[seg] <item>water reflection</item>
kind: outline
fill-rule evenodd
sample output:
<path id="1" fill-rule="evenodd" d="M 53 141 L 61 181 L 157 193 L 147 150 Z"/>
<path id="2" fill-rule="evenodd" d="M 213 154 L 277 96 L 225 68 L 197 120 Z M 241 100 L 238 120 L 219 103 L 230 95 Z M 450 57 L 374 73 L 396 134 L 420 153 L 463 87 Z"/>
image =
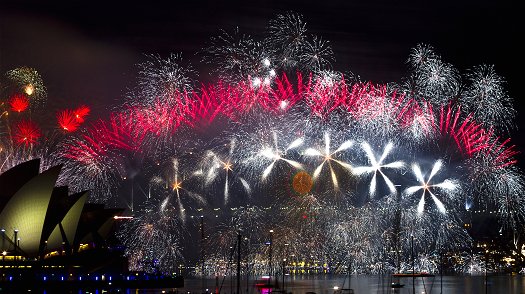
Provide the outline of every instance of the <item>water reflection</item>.
<path id="1" fill-rule="evenodd" d="M 525 294 L 525 276 L 518 275 L 510 276 L 468 276 L 440 276 L 420 278 L 414 278 L 414 285 L 411 278 L 403 278 L 396 280 L 389 276 L 383 275 L 368 276 L 362 275 L 360 276 L 352 276 L 350 280 L 350 286 L 356 294 L 387 294 L 392 293 L 407 294 L 412 293 L 463 294 L 468 293 L 507 294 Z M 334 287 L 348 288 L 348 277 L 342 276 L 328 275 L 324 276 L 304 276 L 286 277 L 284 287 L 286 292 L 291 292 L 295 294 L 304 294 L 308 292 L 314 292 L 318 294 L 334 294 Z M 237 294 L 236 280 L 228 277 L 224 279 L 186 279 L 184 289 L 178 289 L 178 293 L 202 293 L 207 288 L 210 294 L 221 288 L 220 294 Z M 254 294 L 261 292 L 254 286 L 256 281 L 251 281 L 247 287 L 246 279 L 241 284 L 241 293 Z M 405 285 L 401 288 L 392 288 L 391 283 L 398 282 Z M 278 286 L 282 284 L 281 279 Z"/>

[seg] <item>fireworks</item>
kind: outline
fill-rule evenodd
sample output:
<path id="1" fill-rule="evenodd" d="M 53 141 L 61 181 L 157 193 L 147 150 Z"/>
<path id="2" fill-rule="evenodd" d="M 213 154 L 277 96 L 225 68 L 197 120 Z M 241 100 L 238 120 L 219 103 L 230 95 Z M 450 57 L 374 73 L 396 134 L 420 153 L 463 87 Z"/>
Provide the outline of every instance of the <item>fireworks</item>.
<path id="1" fill-rule="evenodd" d="M 0 117 L 2 121 L 0 125 L 0 158 L 1 162 L 0 171 L 13 167 L 21 162 L 35 158 L 41 159 L 43 168 L 63 163 L 63 158 L 59 156 L 57 151 L 61 148 L 62 141 L 65 137 L 63 132 L 57 132 L 55 128 L 51 128 L 45 111 L 40 111 L 47 95 L 42 78 L 36 70 L 28 67 L 22 67 L 11 70 L 6 73 L 7 83 L 2 83 L 7 93 L 0 92 Z M 80 126 L 85 120 L 89 112 L 89 107 L 83 106 L 73 111 L 61 111 L 57 117 L 60 128 L 71 132 Z M 66 176 L 61 175 L 59 182 L 66 184 L 64 177 L 74 178 L 78 175 L 72 173 Z"/>
<path id="2" fill-rule="evenodd" d="M 17 143 L 21 145 L 30 146 L 36 143 L 41 136 L 41 132 L 39 128 L 33 122 L 24 120 L 17 124 L 16 128 L 16 132 L 14 136 Z"/>
<path id="3" fill-rule="evenodd" d="M 305 83 L 298 77 L 299 84 L 292 85 L 285 76 L 274 79 L 276 85 L 289 84 L 288 91 L 295 100 L 285 111 L 278 111 L 268 103 L 280 94 L 270 94 L 264 87 L 254 88 L 241 83 L 237 86 L 193 95 L 193 105 L 207 105 L 195 108 L 198 113 L 214 113 L 214 141 L 201 140 L 202 133 L 195 132 L 193 136 L 196 147 L 190 150 L 207 150 L 186 153 L 179 149 L 178 163 L 170 176 L 161 181 L 166 189 L 165 203 L 173 202 L 180 212 L 176 217 L 184 217 L 198 209 L 209 209 L 207 202 L 184 199 L 180 193 L 189 191 L 188 186 L 199 191 L 188 195 L 206 195 L 206 199 L 221 198 L 225 208 L 241 200 L 239 188 L 232 191 L 233 171 L 244 187 L 250 187 L 252 197 L 242 199 L 248 204 L 272 203 L 277 207 L 264 211 L 268 218 L 287 224 L 285 230 L 297 233 L 289 236 L 289 242 L 294 244 L 305 243 L 304 236 L 323 236 L 333 224 L 335 215 L 346 214 L 345 207 L 353 207 L 351 225 L 342 225 L 338 234 L 355 234 L 346 231 L 350 229 L 359 234 L 351 238 L 366 238 L 356 243 L 359 249 L 352 255 L 366 267 L 368 261 L 380 262 L 383 248 L 394 245 L 372 239 L 388 236 L 399 226 L 414 235 L 420 245 L 429 240 L 438 240 L 435 246 L 455 240 L 469 240 L 465 231 L 458 223 L 463 211 L 462 199 L 466 199 L 472 180 L 481 170 L 504 171 L 511 167 L 513 151 L 505 142 L 499 143 L 492 130 L 486 130 L 472 118 L 450 105 L 440 106 L 437 110 L 429 103 L 419 102 L 370 84 L 348 84 L 343 80 L 334 80 L 328 85 L 323 77 L 313 77 Z M 98 131 L 94 129 L 70 151 L 92 150 L 89 161 L 100 161 L 99 156 L 111 151 L 110 157 L 123 156 L 126 150 L 140 150 L 145 156 L 165 145 L 154 145 L 173 136 L 177 138 L 189 131 L 184 125 L 197 130 L 203 126 L 187 119 L 200 119 L 203 115 L 166 109 L 170 119 L 163 120 L 162 128 L 170 131 L 157 131 L 159 119 L 137 120 L 129 118 L 153 114 L 163 116 L 157 105 L 135 109 L 119 123 L 108 129 L 106 125 Z M 312 182 L 306 192 L 297 194 L 293 185 L 295 174 L 301 171 L 312 174 Z M 339 248 L 321 246 L 319 241 L 309 244 L 308 251 L 322 257 L 324 250 L 339 252 L 342 259 L 348 256 Z M 180 176 L 180 162 L 186 167 L 185 175 L 193 175 L 190 186 Z M 231 106 L 231 99 L 224 91 L 247 98 Z M 402 222 L 396 225 L 396 210 L 402 206 L 410 209 L 399 214 Z M 134 124 L 140 124 L 140 136 L 130 135 Z M 389 131 L 375 132 L 385 121 L 389 122 Z M 372 226 L 377 228 L 373 236 L 361 231 Z M 366 212 L 385 219 L 362 219 Z M 433 165 L 423 164 L 434 158 L 437 153 L 443 160 L 435 161 Z M 523 216 L 522 210 L 513 210 L 515 220 Z M 370 166 L 360 166 L 364 154 Z M 418 191 L 423 192 L 416 202 L 412 195 Z M 219 180 L 224 184 L 222 189 L 214 189 Z M 262 196 L 261 190 L 270 191 L 271 196 Z M 406 170 L 406 166 L 412 166 L 413 176 Z M 323 199 L 334 199 L 334 207 Z M 505 210 L 502 203 L 489 201 Z M 422 244 L 418 250 L 430 253 Z M 420 230 L 413 228 L 412 223 L 419 223 Z M 107 170 L 112 166 L 104 164 L 99 166 Z M 459 247 L 464 246 L 463 242 L 453 242 Z M 322 148 L 307 147 L 314 146 L 322 142 Z M 330 182 L 334 189 L 329 189 L 325 182 Z M 347 246 L 340 239 L 337 246 Z M 223 146 L 210 149 L 205 145 Z M 384 185 L 378 182 L 378 174 L 383 180 Z M 395 140 L 394 136 L 401 136 L 404 140 Z M 368 174 L 373 174 L 370 181 L 366 180 Z M 236 121 L 224 123 L 230 117 Z M 333 191 L 340 191 L 334 198 Z M 298 256 L 306 253 L 295 251 Z M 237 107 L 233 113 L 230 106 Z"/>
<path id="4" fill-rule="evenodd" d="M 446 213 L 446 209 L 443 203 L 437 197 L 433 191 L 433 189 L 441 189 L 447 191 L 451 191 L 456 189 L 456 185 L 452 181 L 447 179 L 440 183 L 434 184 L 431 182 L 434 176 L 438 173 L 442 166 L 442 161 L 438 160 L 434 164 L 431 171 L 426 180 L 425 179 L 419 165 L 415 164 L 413 166 L 413 171 L 417 179 L 420 184 L 419 186 L 414 186 L 406 188 L 406 194 L 411 195 L 419 190 L 423 190 L 423 193 L 418 204 L 417 210 L 419 214 L 423 213 L 425 205 L 425 195 L 428 193 L 434 202 L 436 206 L 441 213 Z"/>
<path id="5" fill-rule="evenodd" d="M 138 81 L 138 88 L 128 94 L 131 104 L 137 104 L 139 105 L 152 103 L 154 101 L 159 100 L 163 101 L 171 99 L 175 94 L 180 93 L 191 92 L 195 73 L 191 65 L 184 65 L 180 56 L 172 53 L 169 57 L 164 59 L 157 55 L 147 55 L 148 60 L 138 65 L 139 70 Z"/>
<path id="6" fill-rule="evenodd" d="M 212 183 L 220 178 L 224 178 L 224 204 L 228 203 L 230 195 L 230 187 L 233 183 L 235 178 L 234 168 L 236 169 L 233 164 L 233 158 L 235 147 L 235 140 L 233 140 L 228 144 L 229 146 L 228 155 L 221 159 L 221 155 L 215 152 L 210 150 L 206 153 L 202 163 L 202 169 L 196 173 L 202 173 L 205 177 L 204 183 L 206 188 L 209 189 Z M 247 194 L 251 195 L 251 188 L 248 182 L 243 177 L 238 177 L 238 179 Z"/>
<path id="7" fill-rule="evenodd" d="M 305 150 L 305 155 L 314 156 L 321 156 L 323 159 L 322 163 L 316 168 L 313 174 L 314 179 L 318 178 L 318 177 L 322 170 L 325 163 L 328 165 L 333 185 L 337 190 L 339 187 L 337 177 L 333 167 L 332 166 L 332 162 L 336 163 L 348 170 L 351 171 L 352 169 L 351 165 L 347 163 L 340 160 L 335 159 L 334 155 L 349 148 L 353 145 L 353 141 L 346 141 L 341 144 L 335 151 L 330 151 L 330 137 L 328 133 L 324 133 L 324 139 L 325 147 L 323 151 L 321 151 L 311 148 Z"/>
<path id="8" fill-rule="evenodd" d="M 274 131 L 273 135 L 274 139 L 274 147 L 267 147 L 260 151 L 260 156 L 265 157 L 271 161 L 271 162 L 265 169 L 262 174 L 262 179 L 265 180 L 271 172 L 276 163 L 281 160 L 289 164 L 295 168 L 300 169 L 302 168 L 302 165 L 296 161 L 290 160 L 283 157 L 288 150 L 295 148 L 301 145 L 304 140 L 300 138 L 295 140 L 287 146 L 287 148 L 283 150 L 279 150 L 276 133 Z"/>
<path id="9" fill-rule="evenodd" d="M 460 76 L 457 70 L 451 65 L 441 60 L 440 56 L 434 53 L 431 46 L 419 45 L 413 49 L 408 62 L 411 66 L 413 71 L 409 81 L 408 91 L 413 91 L 413 95 L 417 98 L 429 101 L 435 105 L 443 105 L 455 98 L 459 94 L 460 84 Z"/>
<path id="10" fill-rule="evenodd" d="M 60 127 L 64 130 L 70 132 L 71 132 L 75 131 L 78 127 L 78 123 L 73 112 L 69 110 L 64 110 L 57 115 L 58 122 Z"/>
<path id="11" fill-rule="evenodd" d="M 231 83 L 243 82 L 250 78 L 254 87 L 270 85 L 276 76 L 283 72 L 288 72 L 292 70 L 300 70 L 317 73 L 331 68 L 331 64 L 335 59 L 328 41 L 323 40 L 320 36 L 306 34 L 306 24 L 302 19 L 301 15 L 291 12 L 279 15 L 269 22 L 266 33 L 261 36 L 252 36 L 241 33 L 238 27 L 231 34 L 223 30 L 218 36 L 212 37 L 208 45 L 203 51 L 203 61 L 214 66 L 214 71 L 218 73 L 221 80 Z"/>
<path id="12" fill-rule="evenodd" d="M 21 112 L 25 111 L 28 108 L 29 104 L 29 100 L 23 95 L 16 95 L 12 97 L 9 102 L 12 110 L 20 113 Z"/>
<path id="13" fill-rule="evenodd" d="M 176 159 L 172 159 L 171 164 L 165 171 L 164 176 L 156 176 L 152 178 L 151 182 L 156 185 L 159 185 L 169 192 L 170 190 L 176 197 L 176 201 L 178 208 L 178 213 L 180 217 L 183 222 L 185 221 L 186 215 L 185 209 L 181 198 L 183 194 L 188 196 L 192 199 L 196 201 L 199 205 L 203 205 L 207 202 L 202 196 L 187 189 L 182 183 L 186 181 L 181 175 L 179 171 L 179 161 Z M 170 193 L 164 200 L 162 207 L 168 205 L 170 198 Z"/>
<path id="14" fill-rule="evenodd" d="M 487 127 L 494 127 L 501 130 L 508 130 L 513 123 L 515 116 L 515 112 L 512 99 L 506 94 L 503 86 L 505 81 L 496 73 L 493 66 L 484 65 L 473 68 L 467 76 L 470 83 L 466 91 L 466 94 L 461 96 L 461 104 L 464 105 L 468 113 L 472 113 L 475 119 Z"/>
<path id="15" fill-rule="evenodd" d="M 177 217 L 172 216 L 177 213 L 175 208 L 165 199 L 159 203 L 152 199 L 144 204 L 140 209 L 140 217 L 135 217 L 131 220 L 124 223 L 119 233 L 128 249 L 127 253 L 130 258 L 130 269 L 138 271 L 154 272 L 158 271 L 169 274 L 176 272 L 177 268 L 176 261 L 183 262 L 181 243 L 181 239 L 183 236 L 182 226 Z"/>
<path id="16" fill-rule="evenodd" d="M 370 196 L 375 196 L 376 190 L 377 172 L 382 176 L 390 191 L 393 194 L 397 192 L 395 186 L 389 178 L 383 173 L 382 168 L 401 168 L 404 166 L 404 162 L 398 161 L 386 164 L 383 164 L 383 162 L 389 154 L 393 147 L 393 144 L 389 142 L 386 146 L 379 160 L 377 160 L 369 144 L 363 141 L 362 147 L 365 151 L 369 161 L 371 165 L 370 167 L 358 167 L 354 169 L 354 173 L 358 174 L 367 173 L 374 173 L 370 185 Z"/>
<path id="17" fill-rule="evenodd" d="M 306 33 L 306 24 L 299 14 L 285 13 L 270 21 L 266 34 L 250 36 L 237 30 L 212 38 L 202 53 L 202 60 L 212 66 L 213 82 L 196 88 L 192 66 L 183 66 L 179 55 L 172 54 L 166 59 L 153 55 L 139 67 L 138 85 L 131 91 L 123 108 L 62 141 L 58 154 L 70 179 L 78 182 L 81 189 L 94 188 L 94 200 L 107 203 L 117 198 L 130 198 L 123 179 L 131 179 L 132 201 L 145 203 L 133 212 L 135 218 L 119 232 L 135 269 L 146 269 L 146 261 L 171 272 L 176 261 L 182 260 L 183 231 L 190 228 L 195 216 L 205 217 L 214 227 L 214 232 L 202 237 L 207 259 L 221 263 L 240 229 L 251 246 L 244 262 L 260 273 L 270 264 L 266 258 L 269 249 L 262 232 L 273 230 L 275 257 L 293 256 L 295 263 L 328 264 L 337 271 L 345 269 L 351 258 L 359 271 L 378 273 L 380 268 L 404 267 L 389 251 L 408 257 L 409 240 L 413 237 L 420 256 L 422 269 L 433 271 L 432 259 L 439 250 L 463 250 L 469 246 L 470 238 L 462 224 L 465 214 L 465 200 L 473 207 L 495 208 L 503 229 L 517 231 L 525 216 L 522 174 L 515 165 L 516 148 L 497 132 L 510 129 L 513 117 L 512 100 L 503 91 L 503 80 L 488 66 L 476 67 L 463 79 L 458 70 L 441 58 L 431 46 L 419 45 L 410 53 L 408 76 L 400 84 L 381 85 L 356 81 L 330 69 L 334 58 L 328 42 Z M 81 107 L 75 110 L 62 110 L 58 115 L 60 129 L 71 132 L 82 124 L 90 108 Z M 35 127 L 26 123 L 14 129 L 19 145 L 34 144 L 40 135 Z M 40 87 L 32 80 L 33 92 L 27 96 L 35 95 Z"/>
<path id="18" fill-rule="evenodd" d="M 90 110 L 87 106 L 82 106 L 75 110 L 66 110 L 68 109 L 62 111 L 57 114 L 57 118 L 59 126 L 66 132 L 73 132 L 77 130 L 81 124 L 85 121 L 85 117 L 89 114 Z"/>
<path id="19" fill-rule="evenodd" d="M 39 73 L 35 69 L 26 67 L 21 67 L 8 71 L 6 75 L 15 85 L 18 91 L 22 92 L 34 101 L 31 105 L 38 106 L 42 106 L 44 102 L 47 95 L 45 86 L 41 77 Z"/>
<path id="20" fill-rule="evenodd" d="M 211 39 L 209 47 L 205 48 L 205 53 L 203 57 L 204 62 L 216 65 L 215 69 L 223 80 L 230 82 L 238 82 L 243 81 L 249 76 L 254 78 L 254 83 L 257 87 L 257 81 L 261 81 L 266 76 L 271 74 L 271 62 L 268 58 L 270 57 L 270 53 L 266 51 L 262 44 L 248 35 L 241 34 L 237 28 L 233 33 L 230 34 L 223 30 L 220 35 Z"/>

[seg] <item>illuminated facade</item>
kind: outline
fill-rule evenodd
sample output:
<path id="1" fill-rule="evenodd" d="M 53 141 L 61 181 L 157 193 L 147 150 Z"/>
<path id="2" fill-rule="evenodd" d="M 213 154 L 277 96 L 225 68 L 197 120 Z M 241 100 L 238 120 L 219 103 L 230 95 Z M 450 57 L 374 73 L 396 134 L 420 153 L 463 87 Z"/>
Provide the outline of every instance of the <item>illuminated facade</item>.
<path id="1" fill-rule="evenodd" d="M 83 240 L 92 241 L 93 232 L 100 231 L 104 223 L 111 222 L 113 216 L 122 210 L 107 210 L 99 206 L 95 208 L 85 204 L 89 196 L 89 191 L 69 195 L 67 187 L 55 187 L 62 166 L 55 166 L 39 174 L 40 162 L 38 158 L 18 165 L 0 175 L 0 221 L 1 237 L 0 250 L 6 259 L 12 256 L 18 256 L 30 259 L 42 259 L 47 255 L 58 252 L 67 256 L 78 251 Z M 95 221 L 90 216 L 97 210 L 99 218 Z"/>

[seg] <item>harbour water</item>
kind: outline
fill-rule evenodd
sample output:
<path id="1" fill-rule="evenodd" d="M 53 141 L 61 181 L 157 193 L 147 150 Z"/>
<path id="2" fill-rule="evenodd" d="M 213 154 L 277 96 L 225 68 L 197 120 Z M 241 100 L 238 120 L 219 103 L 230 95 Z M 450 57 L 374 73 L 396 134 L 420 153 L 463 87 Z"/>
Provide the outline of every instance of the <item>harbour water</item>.
<path id="1" fill-rule="evenodd" d="M 354 290 L 354 294 L 385 294 L 392 293 L 407 294 L 411 293 L 424 294 L 434 293 L 439 294 L 467 294 L 471 293 L 478 294 L 525 294 L 525 276 L 520 275 L 476 276 L 449 276 L 419 277 L 414 279 L 415 283 L 411 277 L 395 280 L 389 276 L 358 275 L 350 278 L 350 288 Z M 287 293 L 300 294 L 311 292 L 318 294 L 334 294 L 334 287 L 343 288 L 348 288 L 348 276 L 327 275 L 325 276 L 289 276 L 284 279 L 284 289 Z M 220 293 L 229 294 L 237 294 L 237 280 L 227 277 L 218 279 L 185 279 L 185 285 L 183 289 L 177 289 L 179 293 L 204 293 L 207 288 L 209 293 L 213 293 L 220 288 Z M 239 293 L 255 294 L 261 292 L 255 286 L 255 281 L 242 281 Z M 392 288 L 391 284 L 398 281 L 405 286 L 401 288 Z M 278 282 L 281 289 L 282 278 Z"/>
<path id="2" fill-rule="evenodd" d="M 348 276 L 323 275 L 321 276 L 289 276 L 285 277 L 283 289 L 282 278 L 277 281 L 279 288 L 274 294 L 335 294 L 336 289 L 353 289 L 353 294 L 472 294 L 525 294 L 525 276 L 521 275 L 463 276 L 452 276 L 418 277 L 414 279 L 414 284 L 412 277 L 404 277 L 397 280 L 385 275 L 364 275 L 352 276 L 348 286 Z M 74 291 L 38 290 L 30 292 L 47 294 L 58 293 L 91 294 L 117 293 L 136 294 L 170 293 L 185 294 L 213 294 L 217 293 L 226 294 L 269 294 L 263 281 L 247 280 L 241 280 L 240 291 L 237 291 L 237 281 L 227 276 L 214 279 L 184 278 L 184 287 L 173 289 L 127 289 L 123 288 L 85 289 Z M 400 288 L 391 288 L 392 282 L 398 282 L 404 286 Z M 337 294 L 350 294 L 350 291 L 343 291 Z M 5 292 L 0 287 L 0 293 L 15 293 L 9 291 Z M 255 287 L 259 282 L 263 287 Z"/>

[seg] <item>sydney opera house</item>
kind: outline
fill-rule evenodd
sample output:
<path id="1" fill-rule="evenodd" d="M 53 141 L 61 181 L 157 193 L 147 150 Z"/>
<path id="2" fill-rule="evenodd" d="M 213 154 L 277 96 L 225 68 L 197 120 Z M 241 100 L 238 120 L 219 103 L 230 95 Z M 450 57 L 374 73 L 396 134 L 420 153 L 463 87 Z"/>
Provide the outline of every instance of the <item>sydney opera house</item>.
<path id="1" fill-rule="evenodd" d="M 2 255 L 0 262 L 0 269 L 26 268 L 37 265 L 51 265 L 63 263 L 66 259 L 68 264 L 74 263 L 78 268 L 96 267 L 100 269 L 100 264 L 93 264 L 95 258 L 78 258 L 92 251 L 107 249 L 106 239 L 119 215 L 122 213 L 123 209 L 105 209 L 103 205 L 87 203 L 89 191 L 70 194 L 67 186 L 55 186 L 62 166 L 54 166 L 40 173 L 40 159 L 35 159 L 20 164 L 6 171 L 0 175 L 0 224 L 1 236 L 0 251 Z"/>

